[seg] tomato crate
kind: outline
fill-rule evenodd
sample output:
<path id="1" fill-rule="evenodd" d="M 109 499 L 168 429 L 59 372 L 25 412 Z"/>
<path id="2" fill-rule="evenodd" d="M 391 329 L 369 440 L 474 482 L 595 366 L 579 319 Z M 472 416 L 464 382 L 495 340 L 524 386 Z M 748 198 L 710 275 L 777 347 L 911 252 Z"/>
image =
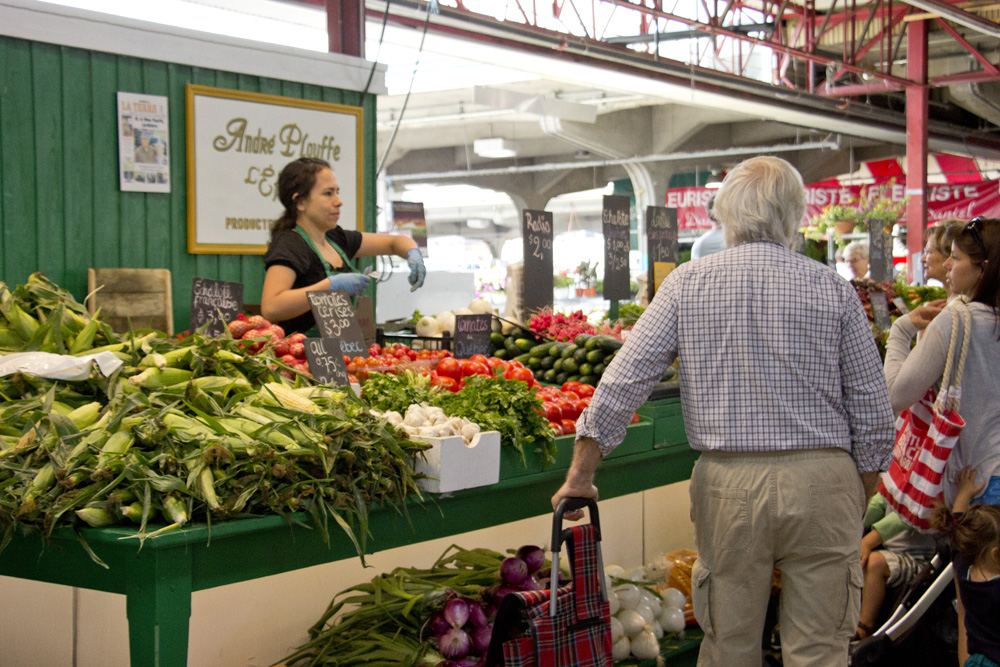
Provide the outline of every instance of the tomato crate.
<path id="1" fill-rule="evenodd" d="M 678 397 L 664 400 L 648 402 L 639 408 L 637 412 L 642 417 L 650 419 L 653 425 L 653 440 L 655 448 L 673 445 L 685 445 L 688 441 L 684 425 L 681 403 Z"/>
<path id="2" fill-rule="evenodd" d="M 376 327 L 375 335 L 375 342 L 384 347 L 391 344 L 400 343 L 406 345 L 411 349 L 416 351 L 425 350 L 451 350 L 452 344 L 452 337 L 446 332 L 439 337 L 421 336 L 403 331 L 386 332 L 383 327 Z"/>

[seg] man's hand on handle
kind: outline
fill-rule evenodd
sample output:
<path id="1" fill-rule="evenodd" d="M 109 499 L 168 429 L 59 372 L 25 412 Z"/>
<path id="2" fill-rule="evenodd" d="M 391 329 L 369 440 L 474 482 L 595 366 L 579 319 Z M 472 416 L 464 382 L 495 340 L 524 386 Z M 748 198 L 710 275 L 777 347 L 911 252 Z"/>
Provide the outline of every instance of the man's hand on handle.
<path id="1" fill-rule="evenodd" d="M 598 499 L 598 491 L 593 482 L 596 469 L 602 458 L 597 442 L 588 438 L 580 438 L 575 442 L 573 459 L 564 483 L 552 498 L 552 506 L 554 510 L 563 498 L 575 497 Z M 562 517 L 567 520 L 574 521 L 581 520 L 584 516 L 584 510 L 580 509 L 567 512 Z"/>

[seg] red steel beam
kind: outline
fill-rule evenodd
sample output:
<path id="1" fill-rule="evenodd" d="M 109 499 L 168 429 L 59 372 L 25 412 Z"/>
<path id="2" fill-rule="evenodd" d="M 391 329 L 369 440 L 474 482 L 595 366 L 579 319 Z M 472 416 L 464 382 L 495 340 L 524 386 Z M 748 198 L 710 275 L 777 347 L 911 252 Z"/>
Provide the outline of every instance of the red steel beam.
<path id="1" fill-rule="evenodd" d="M 927 221 L 927 175 L 928 107 L 929 89 L 927 85 L 928 59 L 927 21 L 915 21 L 907 29 L 907 73 L 910 79 L 919 84 L 910 86 L 906 91 L 907 138 L 906 169 L 906 193 L 909 197 L 906 209 L 907 249 L 907 264 L 908 282 L 913 280 L 914 258 L 923 251 Z"/>

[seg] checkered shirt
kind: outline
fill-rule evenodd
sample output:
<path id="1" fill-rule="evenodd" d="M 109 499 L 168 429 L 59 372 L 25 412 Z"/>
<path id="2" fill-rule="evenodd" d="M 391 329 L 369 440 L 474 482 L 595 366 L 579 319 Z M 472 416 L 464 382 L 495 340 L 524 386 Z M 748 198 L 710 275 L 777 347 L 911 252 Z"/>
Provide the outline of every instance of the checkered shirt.
<path id="1" fill-rule="evenodd" d="M 679 266 L 666 279 L 603 376 L 590 406 L 577 422 L 577 436 L 595 439 L 605 455 L 623 441 L 627 423 L 675 358 L 680 357 L 680 391 L 686 431 L 691 447 L 699 451 L 766 452 L 837 447 L 850 452 L 860 473 L 888 469 L 894 438 L 894 418 L 878 353 L 867 318 L 853 287 L 827 266 L 772 242 L 749 243 Z"/>

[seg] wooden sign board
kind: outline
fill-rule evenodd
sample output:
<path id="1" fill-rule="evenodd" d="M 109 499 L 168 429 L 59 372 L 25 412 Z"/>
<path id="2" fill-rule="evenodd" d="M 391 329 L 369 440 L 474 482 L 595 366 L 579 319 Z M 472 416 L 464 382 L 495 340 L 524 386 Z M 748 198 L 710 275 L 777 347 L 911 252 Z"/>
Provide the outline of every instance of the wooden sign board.
<path id="1" fill-rule="evenodd" d="M 525 313 L 533 313 L 553 306 L 553 257 L 552 252 L 553 230 L 553 217 L 551 212 L 524 210 L 522 214 L 522 229 L 524 266 L 522 291 L 523 295 L 523 309 Z"/>
<path id="2" fill-rule="evenodd" d="M 319 338 L 307 338 L 303 341 L 310 372 L 317 381 L 326 384 L 345 386 L 349 385 L 349 376 L 338 345 L 335 340 Z"/>
<path id="3" fill-rule="evenodd" d="M 884 229 L 880 223 L 874 222 L 869 226 L 869 254 L 870 276 L 872 280 L 880 283 L 892 280 L 892 237 L 885 233 Z"/>
<path id="4" fill-rule="evenodd" d="M 623 195 L 605 195 L 603 199 L 602 228 L 604 239 L 604 270 L 603 295 L 606 300 L 626 300 L 631 299 L 629 267 L 630 233 L 630 197 Z"/>
<path id="5" fill-rule="evenodd" d="M 456 315 L 455 335 L 453 345 L 453 353 L 456 358 L 469 358 L 476 354 L 482 354 L 490 357 L 490 337 L 492 329 L 492 314 L 475 314 L 473 315 Z"/>
<path id="6" fill-rule="evenodd" d="M 679 257 L 677 215 L 677 209 L 655 206 L 648 206 L 646 210 L 646 222 L 648 265 L 648 278 L 647 282 L 648 300 L 652 301 L 656 291 L 663 280 L 678 265 Z"/>
<path id="7" fill-rule="evenodd" d="M 885 293 L 880 291 L 870 291 L 869 295 L 874 321 L 877 326 L 884 329 L 891 328 L 892 322 L 888 307 L 888 301 Z"/>
<path id="8" fill-rule="evenodd" d="M 334 339 L 342 354 L 351 357 L 369 357 L 368 346 L 357 320 L 349 295 L 343 291 L 307 291 L 312 313 L 315 319 L 322 339 Z"/>
<path id="9" fill-rule="evenodd" d="M 193 278 L 190 318 L 190 328 L 193 332 L 204 324 L 209 323 L 205 332 L 205 336 L 218 336 L 225 330 L 227 323 L 236 319 L 243 311 L 243 285 L 239 283 L 200 278 Z"/>

